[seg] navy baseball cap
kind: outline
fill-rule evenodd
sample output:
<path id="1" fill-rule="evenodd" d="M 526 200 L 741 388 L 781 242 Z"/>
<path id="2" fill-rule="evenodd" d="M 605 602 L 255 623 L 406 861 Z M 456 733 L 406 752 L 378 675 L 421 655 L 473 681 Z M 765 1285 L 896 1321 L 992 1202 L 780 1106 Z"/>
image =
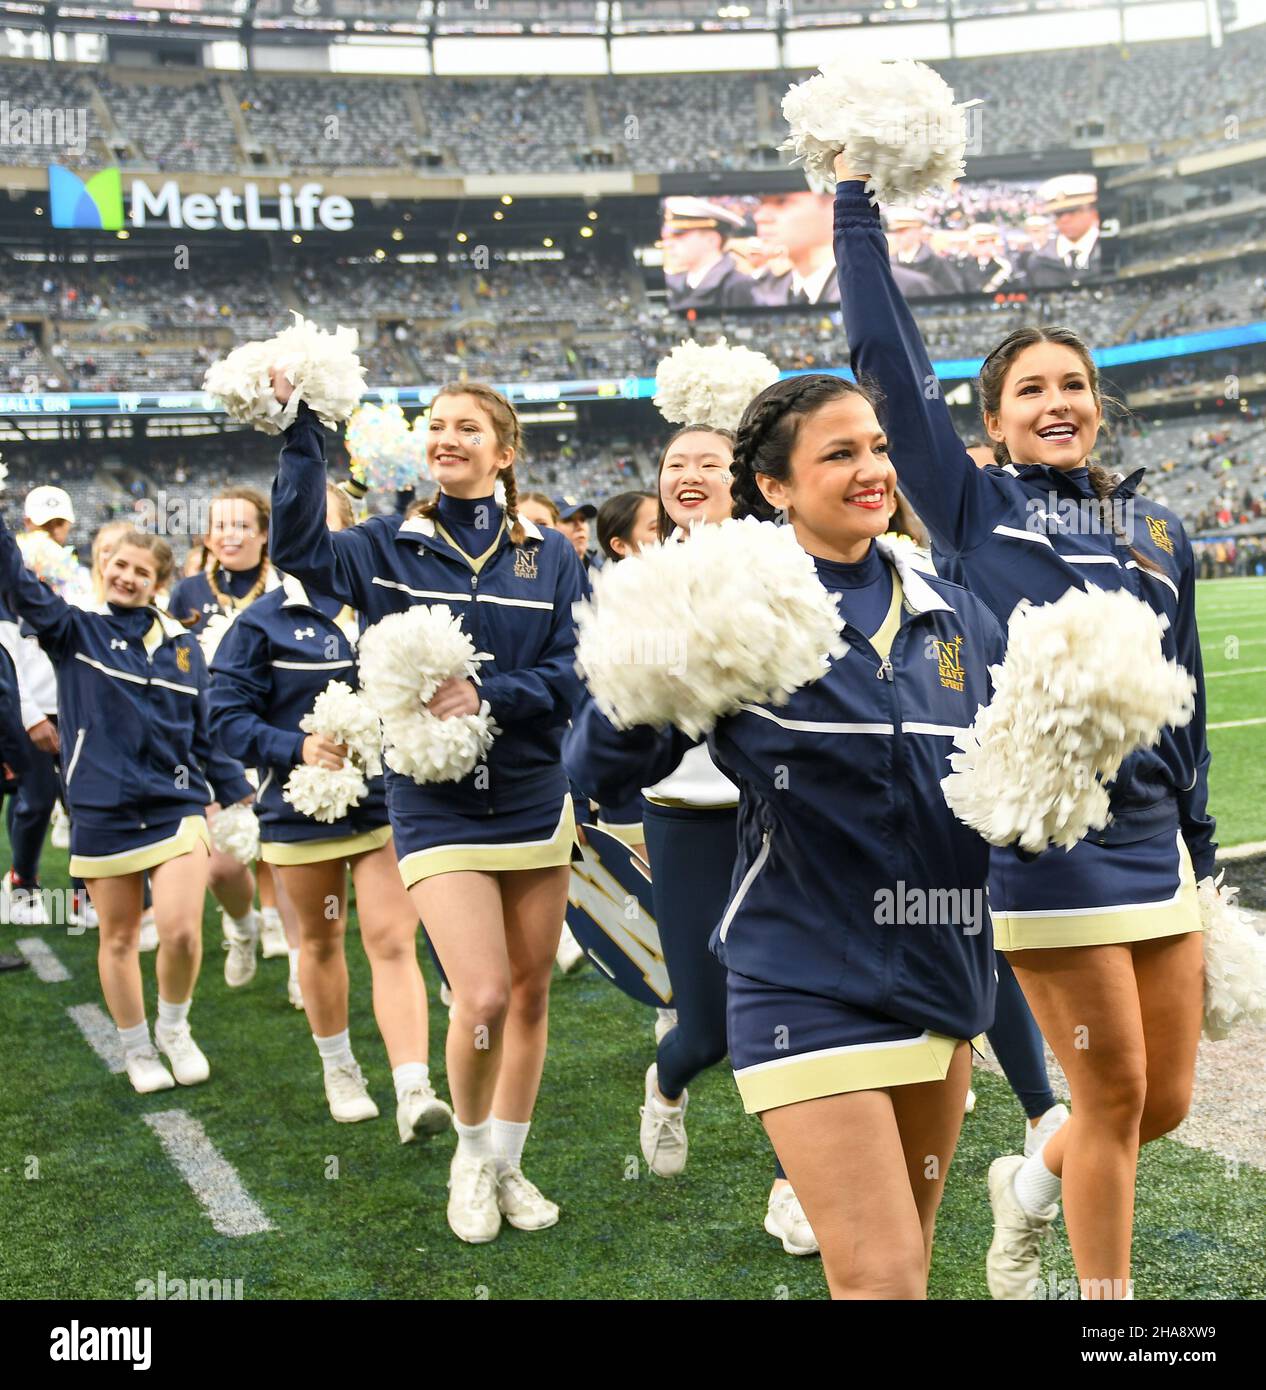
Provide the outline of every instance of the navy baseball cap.
<path id="1" fill-rule="evenodd" d="M 561 520 L 570 520 L 578 516 L 583 516 L 588 519 L 594 519 L 597 514 L 597 508 L 591 504 L 578 502 L 574 497 L 557 495 L 552 499 L 559 512 Z"/>

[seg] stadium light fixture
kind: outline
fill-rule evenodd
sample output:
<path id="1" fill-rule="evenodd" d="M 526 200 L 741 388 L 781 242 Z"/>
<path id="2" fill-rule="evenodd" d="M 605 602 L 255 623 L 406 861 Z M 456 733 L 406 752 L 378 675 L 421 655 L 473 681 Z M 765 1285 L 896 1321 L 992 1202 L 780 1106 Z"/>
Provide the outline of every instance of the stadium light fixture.
<path id="1" fill-rule="evenodd" d="M 296 233 L 291 236 L 292 243 L 296 244 L 300 244 L 302 241 L 302 235 Z"/>
<path id="2" fill-rule="evenodd" d="M 504 213 L 500 210 L 496 210 L 493 214 L 493 219 L 499 221 L 504 219 Z"/>
<path id="3" fill-rule="evenodd" d="M 45 213 L 43 207 L 37 206 L 34 210 L 35 214 L 41 216 Z"/>
<path id="4" fill-rule="evenodd" d="M 130 234 L 126 229 L 122 229 L 116 232 L 116 238 L 122 240 L 130 239 Z"/>
<path id="5" fill-rule="evenodd" d="M 593 221 L 598 219 L 598 214 L 596 210 L 590 210 L 587 215 L 589 220 Z"/>
<path id="6" fill-rule="evenodd" d="M 380 248 L 374 250 L 374 258 L 380 261 L 386 259 L 386 252 Z"/>
<path id="7" fill-rule="evenodd" d="M 456 240 L 460 243 L 465 243 L 468 239 L 466 232 L 460 232 L 456 234 Z"/>
<path id="8" fill-rule="evenodd" d="M 512 195 L 507 194 L 502 195 L 500 200 L 503 205 L 508 206 L 514 202 Z"/>
<path id="9" fill-rule="evenodd" d="M 542 245 L 547 248 L 552 248 L 554 245 L 553 238 L 547 237 L 543 239 Z"/>
<path id="10" fill-rule="evenodd" d="M 391 231 L 391 239 L 397 242 L 402 241 L 404 237 L 404 232 L 398 228 Z"/>
<path id="11" fill-rule="evenodd" d="M 593 228 L 588 226 L 583 226 L 579 229 L 579 233 L 582 238 L 590 238 L 594 235 Z"/>

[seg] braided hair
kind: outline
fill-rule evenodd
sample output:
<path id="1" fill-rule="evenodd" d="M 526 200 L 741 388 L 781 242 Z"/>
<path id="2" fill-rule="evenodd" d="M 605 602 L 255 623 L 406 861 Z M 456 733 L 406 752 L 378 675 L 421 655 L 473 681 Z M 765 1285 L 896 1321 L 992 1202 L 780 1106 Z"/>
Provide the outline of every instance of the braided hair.
<path id="1" fill-rule="evenodd" d="M 809 374 L 777 381 L 758 394 L 746 408 L 738 428 L 734 450 L 733 479 L 733 515 L 737 518 L 753 516 L 761 520 L 772 520 L 779 514 L 761 492 L 756 475 L 764 475 L 785 483 L 791 475 L 791 460 L 800 420 L 832 400 L 851 394 L 861 396 L 879 414 L 883 399 L 875 387 L 824 374 Z"/>
<path id="2" fill-rule="evenodd" d="M 441 387 L 432 400 L 432 410 L 436 401 L 445 396 L 470 395 L 484 408 L 491 420 L 496 441 L 500 448 L 512 450 L 517 458 L 523 451 L 523 433 L 517 413 L 505 396 L 487 384 L 475 382 L 451 382 Z M 498 471 L 498 476 L 505 490 L 505 514 L 512 545 L 522 545 L 526 534 L 518 515 L 518 494 L 512 457 L 511 462 Z M 406 512 L 407 517 L 422 516 L 433 521 L 437 520 L 441 490 L 438 486 L 430 499 L 414 502 Z"/>

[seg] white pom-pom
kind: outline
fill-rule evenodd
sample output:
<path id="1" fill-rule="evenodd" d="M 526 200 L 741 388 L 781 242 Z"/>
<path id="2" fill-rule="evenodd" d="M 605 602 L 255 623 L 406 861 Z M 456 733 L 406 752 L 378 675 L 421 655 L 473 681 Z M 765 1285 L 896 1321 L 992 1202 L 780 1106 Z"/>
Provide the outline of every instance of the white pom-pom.
<path id="1" fill-rule="evenodd" d="M 365 369 L 357 357 L 358 335 L 356 330 L 340 327 L 332 335 L 294 311 L 295 324 L 268 341 L 244 344 L 207 370 L 203 389 L 220 400 L 229 417 L 271 434 L 279 434 L 295 420 L 300 401 L 305 401 L 329 429 L 347 419 L 355 409 L 364 390 Z M 278 367 L 295 389 L 284 407 L 278 402 L 269 373 L 272 367 Z"/>
<path id="2" fill-rule="evenodd" d="M 396 771 L 421 783 L 461 781 L 486 754 L 497 731 L 485 700 L 476 714 L 439 719 L 425 708 L 443 682 L 451 678 L 474 680 L 482 657 L 446 605 L 418 606 L 403 613 L 390 615 L 366 630 L 359 643 L 359 666 L 362 692 L 382 722 L 385 762 Z"/>
<path id="3" fill-rule="evenodd" d="M 667 421 L 693 424 L 722 429 L 735 429 L 751 400 L 780 377 L 778 367 L 765 355 L 742 346 L 730 346 L 723 337 L 706 347 L 693 340 L 684 341 L 657 365 L 654 403 Z"/>
<path id="4" fill-rule="evenodd" d="M 258 857 L 260 840 L 258 819 L 248 805 L 237 804 L 222 808 L 209 822 L 209 832 L 213 847 L 218 851 L 228 854 L 243 864 L 253 863 Z"/>
<path id="5" fill-rule="evenodd" d="M 368 701 L 344 682 L 334 680 L 317 696 L 312 710 L 301 719 L 299 728 L 306 733 L 317 733 L 347 747 L 347 756 L 338 770 L 304 764 L 292 770 L 283 789 L 283 798 L 301 813 L 324 823 L 330 823 L 342 819 L 350 808 L 359 804 L 368 791 L 368 778 L 381 773 L 381 730 L 378 718 Z"/>
<path id="6" fill-rule="evenodd" d="M 208 614 L 207 620 L 197 638 L 208 668 L 215 657 L 219 645 L 234 621 L 234 617 L 218 610 Z"/>
<path id="7" fill-rule="evenodd" d="M 606 566 L 593 577 L 593 599 L 574 606 L 578 627 L 577 666 L 603 712 L 619 727 L 672 724 L 694 737 L 703 734 L 744 703 L 783 705 L 791 693 L 823 675 L 830 656 L 845 652 L 837 603 L 819 582 L 811 557 L 799 546 L 791 529 L 749 519 L 694 527 L 688 541 L 645 549 L 617 566 Z"/>
<path id="8" fill-rule="evenodd" d="M 1105 827 L 1110 810 L 1106 786 L 1128 754 L 1157 742 L 1162 728 L 1187 724 L 1193 715 L 1195 682 L 1183 668 L 1163 656 L 1162 638 L 1168 622 L 1127 591 L 1089 590 L 1070 589 L 1054 603 L 1038 606 L 1018 605 L 1009 622 L 1006 660 L 990 669 L 996 691 L 990 706 L 978 710 L 973 726 L 954 740 L 959 751 L 950 755 L 951 774 L 940 783 L 947 803 L 960 820 L 999 847 L 1016 842 L 1026 851 L 1040 852 L 1052 843 L 1070 849 L 1091 830 Z"/>
<path id="9" fill-rule="evenodd" d="M 378 717 L 367 700 L 345 683 L 337 680 L 331 682 L 317 697 L 312 711 L 300 721 L 300 729 L 307 733 L 317 733 L 347 747 L 349 755 L 368 776 L 381 774 L 381 732 Z"/>
<path id="10" fill-rule="evenodd" d="M 360 769 L 351 760 L 346 760 L 338 770 L 304 764 L 291 770 L 283 789 L 283 798 L 302 814 L 325 824 L 335 823 L 345 817 L 350 807 L 358 805 L 368 792 L 368 784 Z"/>
<path id="11" fill-rule="evenodd" d="M 883 201 L 910 201 L 935 188 L 946 189 L 963 174 L 967 138 L 964 111 L 979 102 L 955 103 L 953 91 L 934 70 L 922 63 L 905 59 L 886 61 L 851 53 L 823 64 L 818 74 L 789 88 L 782 102 L 783 115 L 790 125 L 790 138 L 779 146 L 803 166 L 811 186 L 824 191 L 835 188 L 834 159 L 843 152 L 850 168 L 870 175 L 869 192 Z"/>
<path id="12" fill-rule="evenodd" d="M 1215 879 L 1207 876 L 1197 886 L 1204 938 L 1205 974 L 1204 1035 L 1211 1040 L 1223 1040 L 1237 1024 L 1266 1024 L 1266 940 L 1236 901 L 1238 888 L 1223 884 L 1224 870 Z"/>
<path id="13" fill-rule="evenodd" d="M 5 490 L 7 479 L 9 475 L 9 471 L 7 465 L 0 461 L 0 493 Z"/>

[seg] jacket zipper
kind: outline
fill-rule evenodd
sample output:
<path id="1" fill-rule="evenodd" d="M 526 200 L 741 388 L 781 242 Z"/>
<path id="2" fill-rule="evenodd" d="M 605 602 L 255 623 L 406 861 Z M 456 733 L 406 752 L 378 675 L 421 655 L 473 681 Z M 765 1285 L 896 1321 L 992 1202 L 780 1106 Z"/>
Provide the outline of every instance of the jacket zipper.
<path id="1" fill-rule="evenodd" d="M 80 727 L 78 730 L 70 761 L 66 772 L 65 781 L 68 790 L 81 753 L 86 733 L 86 727 Z"/>
<path id="2" fill-rule="evenodd" d="M 767 829 L 763 832 L 761 848 L 743 878 L 737 892 L 727 908 L 721 923 L 719 933 L 719 942 L 725 942 L 733 919 L 756 878 L 764 866 L 769 854 L 772 830 Z"/>

